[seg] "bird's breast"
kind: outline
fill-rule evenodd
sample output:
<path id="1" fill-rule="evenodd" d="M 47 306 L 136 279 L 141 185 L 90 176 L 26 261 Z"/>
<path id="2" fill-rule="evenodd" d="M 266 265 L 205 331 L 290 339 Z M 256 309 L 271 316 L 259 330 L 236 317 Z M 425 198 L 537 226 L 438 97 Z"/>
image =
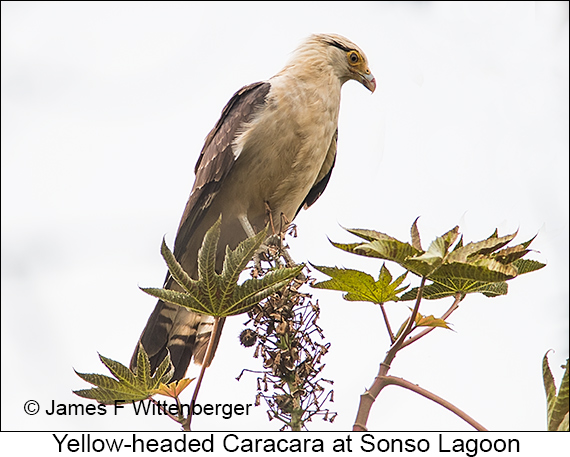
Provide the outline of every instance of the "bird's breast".
<path id="1" fill-rule="evenodd" d="M 265 201 L 269 204 L 275 217 L 283 214 L 290 222 L 313 185 L 325 159 L 337 126 L 340 95 L 323 93 L 322 89 L 308 88 L 293 84 L 285 90 L 278 85 L 270 91 L 267 104 L 243 132 L 234 144 L 240 151 L 239 157 L 234 167 L 236 176 L 242 177 L 242 183 L 237 187 L 242 189 L 244 202 L 251 202 L 247 210 L 249 217 L 254 219 L 260 217 L 259 212 L 265 213 Z"/>

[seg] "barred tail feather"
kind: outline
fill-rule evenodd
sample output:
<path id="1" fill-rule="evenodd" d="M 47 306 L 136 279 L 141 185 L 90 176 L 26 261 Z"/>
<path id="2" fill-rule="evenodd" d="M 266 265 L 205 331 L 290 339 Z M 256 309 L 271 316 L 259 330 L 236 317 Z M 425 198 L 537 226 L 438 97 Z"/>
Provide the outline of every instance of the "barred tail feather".
<path id="1" fill-rule="evenodd" d="M 139 340 L 149 356 L 152 371 L 154 371 L 169 351 L 175 369 L 172 381 L 183 379 L 193 355 L 195 362 L 202 365 L 212 330 L 213 317 L 192 312 L 183 307 L 161 301 L 158 302 L 145 327 Z M 130 363 L 132 369 L 136 368 L 138 343 Z M 214 342 L 217 347 L 220 331 Z M 207 364 L 211 363 L 213 352 Z"/>

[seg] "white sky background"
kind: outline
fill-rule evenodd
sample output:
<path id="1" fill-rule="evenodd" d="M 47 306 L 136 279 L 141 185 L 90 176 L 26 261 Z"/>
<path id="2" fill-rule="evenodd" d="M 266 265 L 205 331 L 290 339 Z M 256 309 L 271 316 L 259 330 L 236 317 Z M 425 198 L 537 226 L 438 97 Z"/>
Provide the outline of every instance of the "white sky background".
<path id="1" fill-rule="evenodd" d="M 351 3 L 86 3 L 2 2 L 2 430 L 176 430 L 178 425 L 164 417 L 138 418 L 129 414 L 83 417 L 26 416 L 24 401 L 35 398 L 43 408 L 55 403 L 87 403 L 70 391 L 90 387 L 72 371 L 106 373 L 96 353 L 127 363 L 155 302 L 137 286 L 161 286 L 166 270 L 158 249 L 164 234 L 170 247 L 194 178 L 193 169 L 204 139 L 232 94 L 244 84 L 269 78 L 283 67 L 294 48 L 310 33 L 331 32 L 347 36 L 366 52 L 379 86 L 373 95 L 353 81 L 343 87 L 337 164 L 326 192 L 314 206 L 297 217 L 299 237 L 290 242 L 295 260 L 358 268 L 377 274 L 382 262 L 344 254 L 328 244 L 327 237 L 348 243 L 355 240 L 339 226 L 375 229 L 407 241 L 410 226 L 417 215 L 424 245 L 458 223 L 466 240 L 481 240 L 498 228 L 501 235 L 519 230 L 519 243 L 536 235 L 533 258 L 549 263 L 546 269 L 512 280 L 506 297 L 468 296 L 450 320 L 455 332 L 437 330 L 397 355 L 390 374 L 405 378 L 451 401 L 491 430 L 544 430 L 546 413 L 541 371 L 542 356 L 551 348 L 551 365 L 558 383 L 568 351 L 568 6 L 565 2 L 543 4 Z M 372 383 L 389 344 L 377 306 L 345 302 L 338 292 L 314 290 L 322 308 L 321 326 L 331 344 L 323 377 L 335 380 L 335 402 L 329 406 L 340 414 L 333 425 L 314 420 L 310 430 L 350 430 L 361 394 Z M 202 403 L 254 403 L 255 375 L 235 380 L 242 368 L 260 369 L 260 362 L 236 341 L 246 317 L 240 316 L 228 320 L 215 361 L 208 371 L 198 400 Z M 368 424 L 371 430 L 471 430 L 468 425 L 443 408 L 405 390 L 390 386 L 378 397 Z M 277 430 L 278 421 L 268 422 L 263 403 L 248 419 L 194 418 L 195 430 Z M 440 314 L 450 306 L 450 300 L 426 303 L 422 312 Z M 406 305 L 392 304 L 387 307 L 403 320 Z"/>

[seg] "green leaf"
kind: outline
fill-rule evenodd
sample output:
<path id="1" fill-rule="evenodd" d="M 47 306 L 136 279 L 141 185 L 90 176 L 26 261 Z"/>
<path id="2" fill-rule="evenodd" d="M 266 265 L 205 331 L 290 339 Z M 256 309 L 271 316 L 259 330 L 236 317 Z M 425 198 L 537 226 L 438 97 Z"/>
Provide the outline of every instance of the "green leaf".
<path id="1" fill-rule="evenodd" d="M 338 243 L 329 240 L 333 246 L 345 251 L 367 257 L 372 257 L 395 261 L 399 263 L 403 262 L 408 256 L 420 254 L 421 252 L 408 243 L 404 243 L 392 237 L 382 233 L 371 230 L 357 229 L 346 229 L 347 231 L 368 241 L 368 243 L 352 243 L 348 244 Z"/>
<path id="2" fill-rule="evenodd" d="M 170 273 L 177 283 L 185 290 L 189 293 L 197 294 L 197 281 L 193 280 L 184 270 L 166 244 L 164 237 L 161 246 L 161 254 L 166 262 Z"/>
<path id="3" fill-rule="evenodd" d="M 433 315 L 427 316 L 422 315 L 419 313 L 417 313 L 415 319 L 415 328 L 420 326 L 438 328 L 436 327 L 445 328 L 451 330 L 450 328 L 444 320 L 439 318 L 435 318 Z M 401 325 L 395 335 L 396 340 L 399 337 L 406 327 L 408 323 L 410 318 L 408 317 Z"/>
<path id="4" fill-rule="evenodd" d="M 235 289 L 232 302 L 231 304 L 227 304 L 226 308 L 228 315 L 235 315 L 244 313 L 248 311 L 261 301 L 271 295 L 277 292 L 287 285 L 294 278 L 299 275 L 304 267 L 304 265 L 299 265 L 289 268 L 282 268 L 271 271 L 259 279 L 249 279 Z"/>
<path id="5" fill-rule="evenodd" d="M 566 432 L 570 431 L 569 414 L 567 412 L 556 431 L 566 431 Z"/>
<path id="6" fill-rule="evenodd" d="M 507 281 L 519 275 L 543 268 L 545 264 L 532 260 L 522 259 L 531 250 L 527 249 L 535 237 L 516 246 L 506 247 L 515 237 L 516 233 L 500 237 L 497 230 L 485 240 L 464 244 L 463 237 L 459 235 L 459 228 L 455 227 L 433 241 L 426 252 L 421 251 L 421 242 L 416 218 L 411 229 L 412 244 L 404 243 L 384 233 L 363 229 L 346 229 L 351 233 L 365 240 L 365 242 L 346 244 L 332 242 L 338 248 L 351 253 L 393 261 L 417 275 L 430 279 L 433 283 L 425 287 L 424 298 L 435 299 L 467 293 L 481 293 L 488 297 L 494 297 L 506 294 L 508 290 Z M 401 296 L 402 301 L 416 299 L 417 289 L 412 289 Z M 349 300 L 353 295 L 347 295 Z"/>
<path id="7" fill-rule="evenodd" d="M 258 303 L 287 285 L 295 277 L 300 273 L 304 266 L 300 265 L 292 268 L 282 268 L 270 272 L 259 279 L 248 279 L 241 286 L 238 282 L 242 272 L 266 238 L 267 228 L 240 243 L 233 251 L 227 246 L 221 274 L 216 273 L 216 258 L 218 250 L 218 243 L 221 232 L 221 216 L 206 233 L 198 255 L 198 280 L 192 279 L 182 268 L 166 245 L 163 242 L 162 252 L 172 275 L 186 292 L 181 292 L 169 289 L 149 288 L 140 288 L 146 293 L 167 302 L 179 305 L 201 314 L 222 317 L 245 313 Z"/>
<path id="8" fill-rule="evenodd" d="M 463 248 L 463 235 L 461 235 L 458 242 L 456 244 L 452 252 L 457 250 Z"/>
<path id="9" fill-rule="evenodd" d="M 505 295 L 508 293 L 508 284 L 505 282 L 499 282 L 495 283 L 484 283 L 479 285 L 476 291 L 481 293 L 486 296 L 490 298 L 498 296 Z"/>
<path id="10" fill-rule="evenodd" d="M 351 229 L 345 228 L 348 232 L 353 234 L 367 241 L 386 241 L 395 240 L 395 238 L 383 233 L 377 231 L 365 229 Z"/>
<path id="11" fill-rule="evenodd" d="M 423 252 L 423 249 L 421 244 L 421 240 L 417 224 L 419 217 L 417 217 L 412 225 L 411 230 L 411 234 L 412 246 L 416 249 L 421 252 Z"/>
<path id="12" fill-rule="evenodd" d="M 160 384 L 167 384 L 172 377 L 174 373 L 174 366 L 171 362 L 170 355 L 168 351 L 167 355 L 159 365 L 158 365 L 152 378 L 153 380 L 150 386 L 151 390 L 158 388 Z"/>
<path id="13" fill-rule="evenodd" d="M 199 301 L 203 301 L 207 309 L 209 305 L 216 304 L 215 297 L 218 287 L 218 276 L 215 271 L 216 263 L 216 257 L 218 242 L 221 232 L 221 215 L 210 229 L 206 233 L 201 246 L 198 252 L 198 284 L 200 292 L 204 299 Z M 218 310 L 214 306 L 209 314 L 215 315 Z"/>
<path id="14" fill-rule="evenodd" d="M 363 243 L 353 249 L 354 253 L 368 257 L 374 257 L 397 262 L 401 265 L 404 265 L 406 260 L 410 257 L 420 254 L 420 251 L 416 250 L 413 246 L 395 239 L 389 240 L 377 240 L 367 243 Z"/>
<path id="15" fill-rule="evenodd" d="M 150 390 L 152 382 L 150 380 L 151 376 L 151 372 L 150 361 L 148 356 L 142 345 L 139 344 L 139 350 L 137 356 L 137 366 L 135 371 L 136 375 L 136 386 L 145 390 Z"/>
<path id="16" fill-rule="evenodd" d="M 179 305 L 187 308 L 197 313 L 208 315 L 212 311 L 206 297 L 202 294 L 200 294 L 198 299 L 187 293 L 167 289 L 151 288 L 139 288 L 144 292 L 163 301 Z"/>
<path id="17" fill-rule="evenodd" d="M 539 270 L 547 265 L 537 261 L 525 259 L 519 259 L 514 261 L 512 265 L 516 268 L 519 275 L 528 273 L 534 271 Z"/>
<path id="18" fill-rule="evenodd" d="M 100 360 L 116 378 L 98 374 L 75 372 L 79 377 L 87 382 L 96 386 L 95 388 L 73 391 L 77 395 L 84 398 L 93 399 L 104 404 L 113 404 L 117 401 L 131 402 L 144 400 L 153 395 L 152 390 L 161 383 L 167 383 L 175 371 L 170 359 L 169 353 L 161 363 L 153 376 L 151 376 L 148 355 L 140 344 L 137 359 L 138 366 L 134 372 L 120 363 L 100 355 Z"/>
<path id="19" fill-rule="evenodd" d="M 450 329 L 450 328 L 444 320 L 440 318 L 436 318 L 432 315 L 426 316 L 417 313 L 415 323 L 417 328 L 421 326 L 435 328 L 439 327 L 443 328 Z"/>
<path id="20" fill-rule="evenodd" d="M 531 251 L 524 248 L 522 243 L 519 245 L 505 248 L 498 251 L 492 254 L 491 253 L 491 257 L 501 263 L 506 264 L 510 264 L 516 260 L 521 258 L 529 252 Z"/>
<path id="21" fill-rule="evenodd" d="M 459 227 L 457 226 L 443 235 L 435 239 L 430 245 L 427 251 L 422 254 L 406 259 L 402 264 L 411 271 L 423 277 L 428 277 L 441 266 L 449 248 L 455 241 L 457 239 Z"/>
<path id="22" fill-rule="evenodd" d="M 542 366 L 543 378 L 547 399 L 547 427 L 549 431 L 568 431 L 569 401 L 570 397 L 569 384 L 569 359 L 566 360 L 565 369 L 560 388 L 557 396 L 555 382 L 548 363 L 548 352 L 544 355 Z"/>
<path id="23" fill-rule="evenodd" d="M 517 276 L 517 269 L 510 265 L 505 265 L 487 257 L 480 256 L 466 263 L 462 263 L 456 262 L 444 264 L 430 275 L 430 279 L 435 280 L 443 278 L 453 278 L 476 281 L 487 282 L 499 282 L 511 279 Z"/>
<path id="24" fill-rule="evenodd" d="M 363 244 L 364 243 L 351 243 L 347 244 L 341 243 L 336 243 L 329 239 L 329 241 L 334 247 L 353 254 L 364 255 L 359 253 L 355 252 L 355 249 Z"/>
<path id="25" fill-rule="evenodd" d="M 222 272 L 220 276 L 220 283 L 219 300 L 222 307 L 232 307 L 235 305 L 240 306 L 236 301 L 242 302 L 243 297 L 251 292 L 246 293 L 244 287 L 250 292 L 251 285 L 243 286 L 237 286 L 240 275 L 261 245 L 267 237 L 267 228 L 254 236 L 247 239 L 238 245 L 233 252 L 227 246 Z M 304 266 L 294 269 L 283 269 L 280 277 L 268 274 L 268 278 L 264 280 L 253 280 L 253 284 L 258 284 L 256 293 L 273 287 L 274 284 L 283 280 L 287 283 L 287 279 L 291 279 L 298 275 Z M 276 292 L 267 290 L 267 295 L 260 299 L 259 301 Z"/>
<path id="26" fill-rule="evenodd" d="M 455 262 L 464 263 L 468 262 L 469 258 L 478 255 L 484 256 L 493 252 L 509 243 L 516 235 L 516 233 L 502 237 L 495 236 L 497 232 L 495 231 L 493 235 L 485 240 L 477 242 L 472 242 L 467 244 L 461 248 L 453 250 L 448 257 L 448 262 L 452 263 Z"/>
<path id="27" fill-rule="evenodd" d="M 365 301 L 379 304 L 391 301 L 399 301 L 398 294 L 408 287 L 398 288 L 401 284 L 406 276 L 405 274 L 399 277 L 393 282 L 391 274 L 383 264 L 377 281 L 370 275 L 361 271 L 357 270 L 333 267 L 318 266 L 310 264 L 317 270 L 331 277 L 332 279 L 311 285 L 315 288 L 344 291 L 343 298 L 348 301 Z"/>
<path id="28" fill-rule="evenodd" d="M 438 281 L 424 287 L 423 298 L 430 300 L 439 299 L 447 297 L 452 297 L 459 293 L 463 295 L 474 293 L 481 293 L 488 297 L 494 297 L 507 294 L 508 286 L 506 282 L 488 283 L 481 282 L 456 278 L 444 278 L 436 280 Z M 418 288 L 413 288 L 400 297 L 402 301 L 416 300 L 417 296 Z"/>
<path id="29" fill-rule="evenodd" d="M 548 351 L 543 358 L 542 366 L 543 376 L 543 381 L 547 398 L 548 417 L 550 417 L 552 408 L 553 408 L 556 397 L 556 388 L 555 381 L 548 363 Z"/>

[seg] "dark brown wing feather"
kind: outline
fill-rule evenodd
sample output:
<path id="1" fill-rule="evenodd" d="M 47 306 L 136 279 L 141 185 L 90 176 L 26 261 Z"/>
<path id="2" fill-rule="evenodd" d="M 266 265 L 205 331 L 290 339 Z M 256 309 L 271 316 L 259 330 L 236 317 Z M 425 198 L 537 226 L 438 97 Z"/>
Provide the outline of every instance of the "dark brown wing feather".
<path id="1" fill-rule="evenodd" d="M 265 103 L 265 99 L 270 89 L 271 84 L 267 82 L 259 82 L 244 87 L 234 94 L 223 110 L 220 118 L 206 138 L 205 143 L 195 168 L 196 178 L 190 197 L 181 220 L 176 239 L 174 252 L 176 256 L 181 255 L 194 231 L 195 227 L 199 225 L 205 212 L 236 160 L 232 148 L 234 141 L 245 125 L 251 120 L 253 116 Z"/>
<path id="2" fill-rule="evenodd" d="M 315 203 L 324 191 L 330 179 L 335 164 L 337 147 L 338 129 L 332 139 L 325 161 L 316 181 L 302 203 L 297 210 L 296 216 L 302 208 L 306 209 Z"/>
<path id="3" fill-rule="evenodd" d="M 265 104 L 265 99 L 270 89 L 270 83 L 260 82 L 244 87 L 235 93 L 223 110 L 220 118 L 206 138 L 205 143 L 195 168 L 196 179 L 180 223 L 174 246 L 174 253 L 177 259 L 182 262 L 182 257 L 193 240 L 194 232 L 203 233 L 203 230 L 197 230 L 209 206 L 236 160 L 232 148 L 234 141 L 259 108 Z M 210 335 L 208 331 L 203 333 L 199 330 L 204 317 L 179 306 L 158 301 L 142 333 L 139 341 L 147 352 L 150 358 L 152 371 L 163 360 L 169 349 L 172 362 L 175 367 L 175 372 L 172 380 L 182 379 L 193 355 L 198 361 L 203 357 Z M 183 264 L 184 268 L 195 277 L 196 271 L 196 259 L 190 259 L 195 264 Z M 177 286 L 167 274 L 164 287 L 169 288 Z M 131 362 L 131 367 L 135 367 L 138 344 Z"/>

